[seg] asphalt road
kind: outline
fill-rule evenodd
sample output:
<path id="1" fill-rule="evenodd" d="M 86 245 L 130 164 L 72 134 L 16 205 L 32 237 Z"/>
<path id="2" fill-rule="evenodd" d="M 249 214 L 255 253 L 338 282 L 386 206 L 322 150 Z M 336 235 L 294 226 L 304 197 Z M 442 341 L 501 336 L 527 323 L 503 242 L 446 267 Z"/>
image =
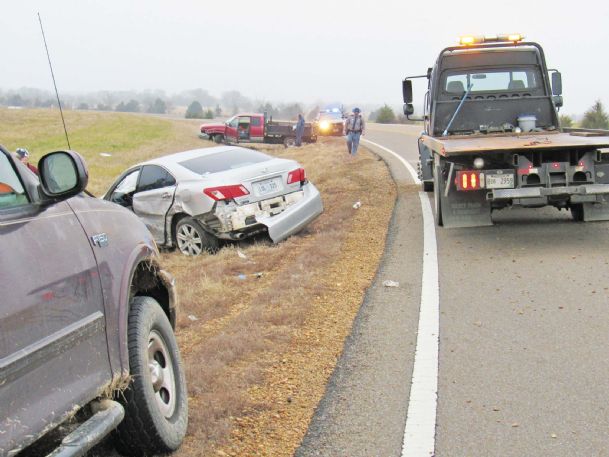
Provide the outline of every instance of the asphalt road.
<path id="1" fill-rule="evenodd" d="M 574 223 L 568 212 L 546 209 L 508 209 L 493 213 L 494 227 L 436 230 L 438 256 L 440 312 L 438 396 L 435 432 L 435 453 L 436 457 L 469 456 L 609 456 L 609 416 L 605 402 L 609 395 L 609 336 L 608 301 L 609 275 L 609 222 Z M 421 293 L 422 243 L 422 219 L 418 191 L 402 163 L 378 147 L 375 151 L 387 159 L 400 190 L 383 262 L 358 316 L 344 352 L 297 456 L 401 456 L 412 373 Z M 395 151 L 416 167 L 418 129 L 407 126 L 370 126 L 366 138 Z M 390 289 L 381 285 L 385 279 L 400 281 L 400 288 Z"/>

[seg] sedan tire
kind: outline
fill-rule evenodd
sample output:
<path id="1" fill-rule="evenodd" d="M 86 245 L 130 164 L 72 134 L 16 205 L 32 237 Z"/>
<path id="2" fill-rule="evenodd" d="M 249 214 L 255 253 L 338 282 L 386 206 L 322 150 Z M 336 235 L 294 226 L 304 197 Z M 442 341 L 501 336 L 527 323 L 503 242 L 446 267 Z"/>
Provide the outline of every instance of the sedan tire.
<path id="1" fill-rule="evenodd" d="M 185 217 L 179 221 L 176 227 L 176 244 L 181 253 L 188 256 L 197 256 L 204 252 L 214 253 L 219 250 L 219 240 L 215 237 L 204 230 L 200 224 L 194 219 L 190 217 Z"/>
<path id="2" fill-rule="evenodd" d="M 118 395 L 118 399 L 125 407 L 125 418 L 115 432 L 117 449 L 121 454 L 131 456 L 147 456 L 175 451 L 181 444 L 186 433 L 188 422 L 188 407 L 186 381 L 178 347 L 173 330 L 166 315 L 156 300 L 150 297 L 138 296 L 131 300 L 128 321 L 128 341 L 131 381 L 126 391 Z"/>

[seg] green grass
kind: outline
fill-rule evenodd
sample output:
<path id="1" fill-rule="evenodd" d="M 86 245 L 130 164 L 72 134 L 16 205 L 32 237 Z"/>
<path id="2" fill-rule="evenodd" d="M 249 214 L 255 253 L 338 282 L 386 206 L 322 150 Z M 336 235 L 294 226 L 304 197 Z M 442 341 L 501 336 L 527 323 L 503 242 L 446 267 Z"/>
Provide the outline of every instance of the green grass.
<path id="1" fill-rule="evenodd" d="M 199 121 L 174 120 L 142 115 L 85 111 L 65 111 L 66 124 L 72 149 L 80 153 L 85 159 L 89 168 L 90 179 L 88 189 L 96 195 L 102 194 L 119 174 L 133 164 L 168 153 L 212 145 L 197 138 Z M 55 109 L 30 109 L 18 110 L 0 109 L 0 143 L 11 151 L 19 147 L 26 147 L 31 154 L 31 162 L 35 163 L 46 153 L 57 150 L 68 149 L 59 111 Z M 111 154 L 110 157 L 99 155 L 102 153 Z"/>

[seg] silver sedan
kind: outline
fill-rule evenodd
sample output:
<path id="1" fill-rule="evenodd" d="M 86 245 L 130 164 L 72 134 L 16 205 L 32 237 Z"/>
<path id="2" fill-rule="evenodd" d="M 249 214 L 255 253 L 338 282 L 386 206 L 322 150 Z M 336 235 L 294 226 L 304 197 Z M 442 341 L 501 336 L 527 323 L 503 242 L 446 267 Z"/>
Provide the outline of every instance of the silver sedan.
<path id="1" fill-rule="evenodd" d="M 133 166 L 122 174 L 110 188 L 103 198 L 130 209 L 143 220 L 161 247 L 176 247 L 185 255 L 198 255 L 204 251 L 213 252 L 219 248 L 219 240 L 240 240 L 266 231 L 274 243 L 278 242 L 301 230 L 323 212 L 323 206 L 319 192 L 307 178 L 305 171 L 297 161 L 273 157 L 255 150 L 231 146 L 221 146 L 194 150 L 164 156 Z"/>

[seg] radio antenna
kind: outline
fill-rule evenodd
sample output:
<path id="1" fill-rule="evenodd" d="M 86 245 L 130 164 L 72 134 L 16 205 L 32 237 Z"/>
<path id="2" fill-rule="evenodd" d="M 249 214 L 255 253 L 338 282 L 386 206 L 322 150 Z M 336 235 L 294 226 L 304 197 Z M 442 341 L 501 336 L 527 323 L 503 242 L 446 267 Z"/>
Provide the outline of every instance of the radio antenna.
<path id="1" fill-rule="evenodd" d="M 65 135 L 69 150 L 71 146 L 70 144 L 67 130 L 64 117 L 61 103 L 58 91 L 54 74 L 52 66 L 49 52 L 44 31 L 42 21 L 40 15 L 38 11 L 38 17 L 45 47 L 49 65 L 54 87 L 56 95 L 61 116 Z"/>

